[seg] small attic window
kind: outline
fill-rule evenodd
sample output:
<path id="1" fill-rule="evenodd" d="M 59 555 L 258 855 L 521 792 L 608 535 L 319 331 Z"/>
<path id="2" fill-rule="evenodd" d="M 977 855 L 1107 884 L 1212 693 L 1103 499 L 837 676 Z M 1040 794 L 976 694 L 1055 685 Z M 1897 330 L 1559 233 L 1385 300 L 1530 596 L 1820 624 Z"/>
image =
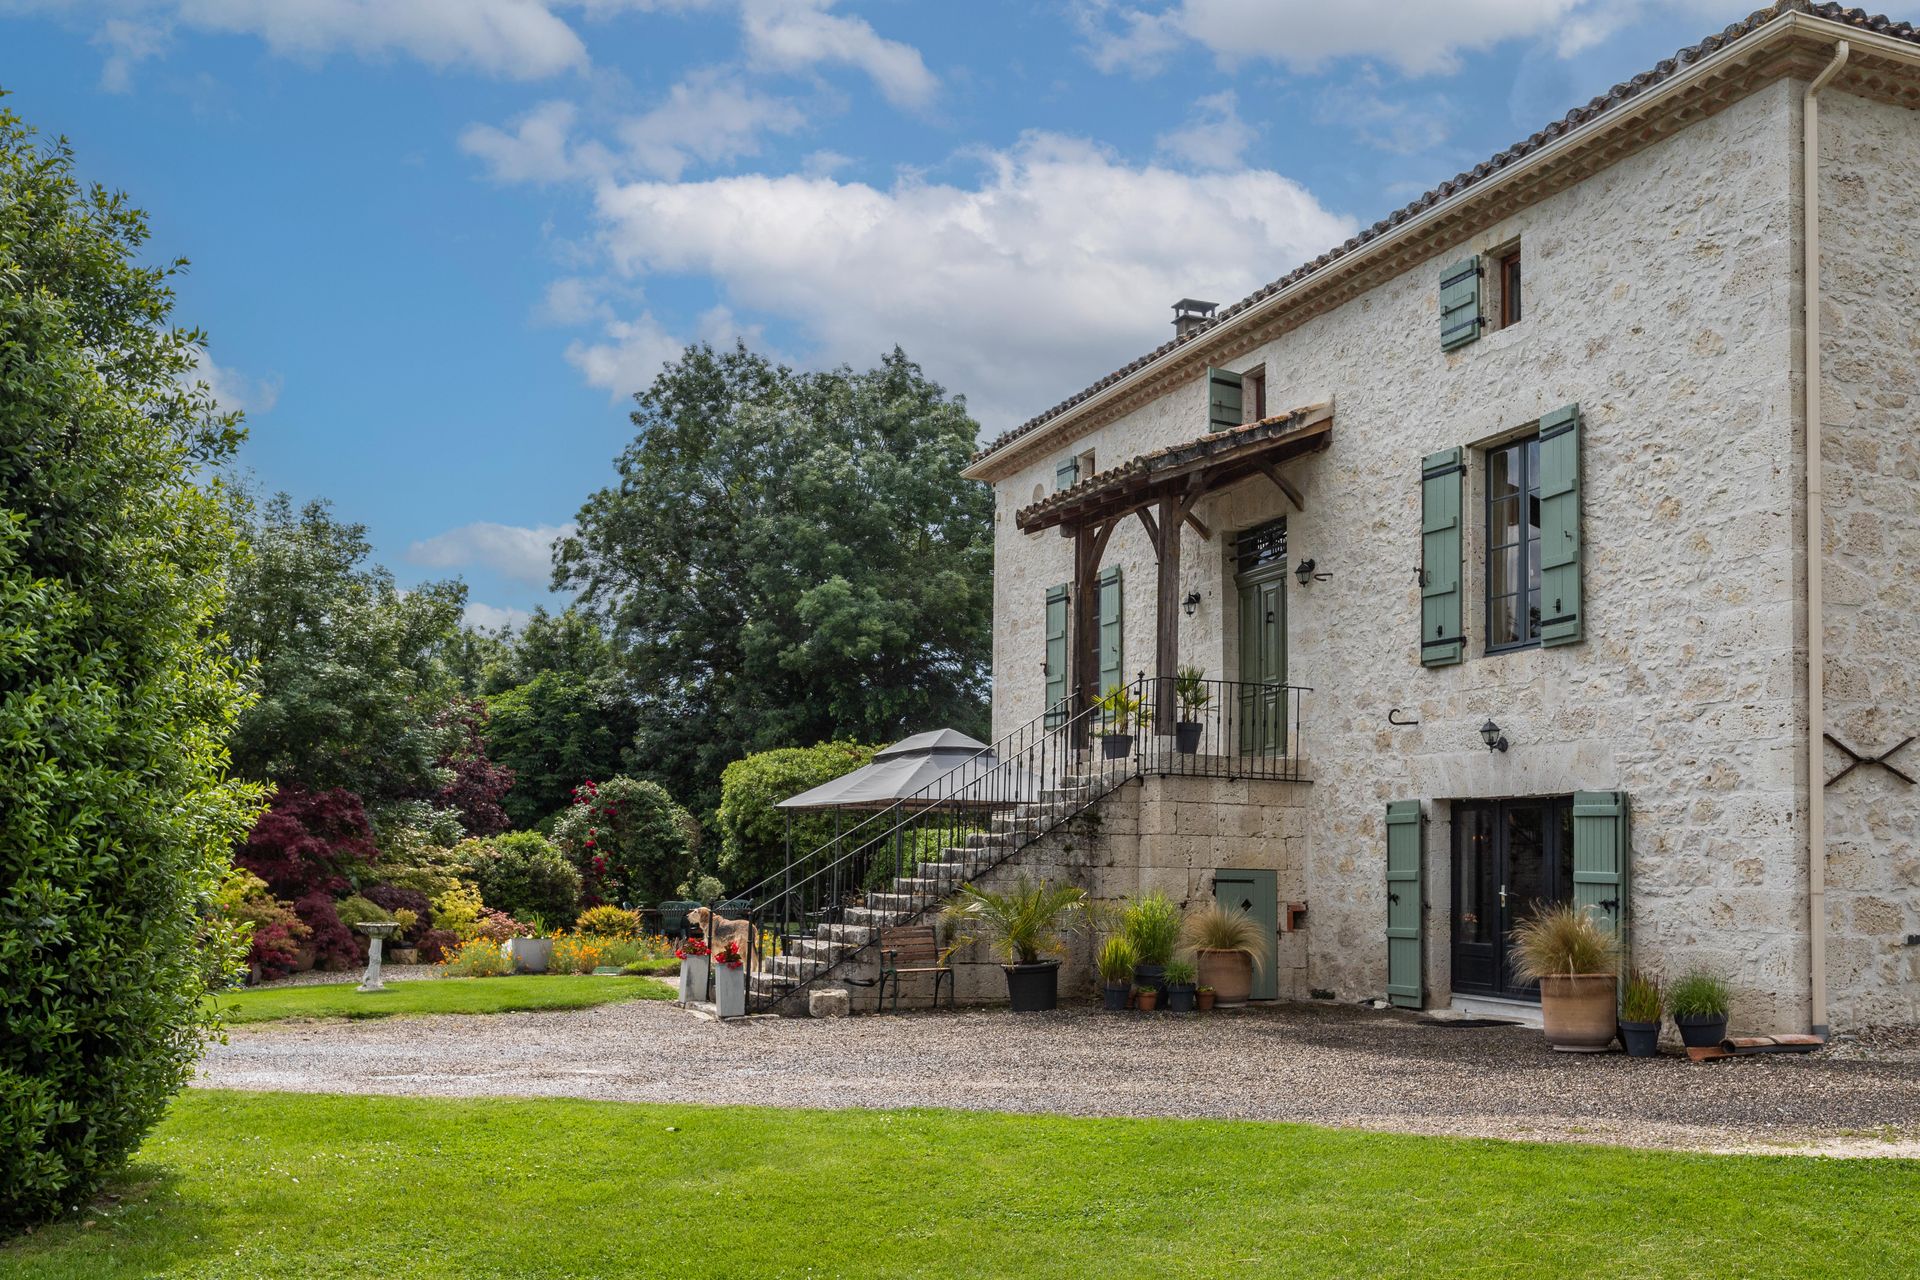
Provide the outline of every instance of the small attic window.
<path id="1" fill-rule="evenodd" d="M 1497 293 L 1496 328 L 1504 329 L 1519 323 L 1523 317 L 1522 272 L 1521 246 L 1516 242 L 1495 256 L 1494 287 Z"/>

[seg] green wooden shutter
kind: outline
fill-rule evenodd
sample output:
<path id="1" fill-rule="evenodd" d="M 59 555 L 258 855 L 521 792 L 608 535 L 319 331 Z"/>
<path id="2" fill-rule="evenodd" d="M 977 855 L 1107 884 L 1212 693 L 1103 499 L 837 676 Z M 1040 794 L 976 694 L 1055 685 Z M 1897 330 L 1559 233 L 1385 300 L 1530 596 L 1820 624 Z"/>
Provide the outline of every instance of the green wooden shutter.
<path id="1" fill-rule="evenodd" d="M 1462 578 L 1462 519 L 1464 451 L 1457 447 L 1426 456 L 1422 466 L 1421 634 L 1420 660 L 1425 667 L 1458 664 L 1464 657 Z"/>
<path id="2" fill-rule="evenodd" d="M 1066 704 L 1069 673 L 1069 587 L 1064 583 L 1048 589 L 1045 600 L 1045 653 L 1044 657 L 1046 724 L 1052 728 L 1068 720 Z"/>
<path id="3" fill-rule="evenodd" d="M 1056 491 L 1068 489 L 1078 482 L 1078 457 L 1069 457 L 1058 464 L 1056 470 Z"/>
<path id="4" fill-rule="evenodd" d="M 1479 337 L 1483 321 L 1480 314 L 1481 264 L 1479 255 L 1474 255 L 1444 270 L 1439 295 L 1441 348 L 1446 352 L 1475 341 Z"/>
<path id="5" fill-rule="evenodd" d="M 1396 1006 L 1419 1008 L 1424 1006 L 1424 819 L 1420 800 L 1390 802 L 1386 814 L 1387 852 L 1386 864 L 1388 960 L 1387 993 L 1389 1001 Z"/>
<path id="6" fill-rule="evenodd" d="M 1580 409 L 1576 403 L 1543 416 L 1540 421 L 1540 478 L 1541 644 L 1546 647 L 1579 643 L 1583 638 L 1580 464 Z"/>
<path id="7" fill-rule="evenodd" d="M 1596 918 L 1611 925 L 1621 941 L 1623 960 L 1629 957 L 1629 844 L 1627 795 L 1622 792 L 1576 792 L 1573 799 L 1573 905 L 1592 908 Z"/>
<path id="8" fill-rule="evenodd" d="M 1102 694 L 1124 682 L 1122 590 L 1122 574 L 1119 566 L 1111 566 L 1100 574 L 1096 601 L 1098 626 L 1099 664 L 1099 689 Z"/>
<path id="9" fill-rule="evenodd" d="M 1208 412 L 1209 431 L 1218 431 L 1243 425 L 1243 379 L 1240 373 L 1210 367 L 1207 371 Z"/>

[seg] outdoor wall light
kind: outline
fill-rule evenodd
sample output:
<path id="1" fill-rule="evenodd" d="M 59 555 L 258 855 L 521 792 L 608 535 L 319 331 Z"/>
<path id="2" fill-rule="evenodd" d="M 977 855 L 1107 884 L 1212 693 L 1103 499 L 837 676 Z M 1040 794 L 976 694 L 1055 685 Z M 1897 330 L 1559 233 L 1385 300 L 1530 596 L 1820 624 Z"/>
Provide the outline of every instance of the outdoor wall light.
<path id="1" fill-rule="evenodd" d="M 1190 591 L 1183 600 L 1183 610 L 1188 617 L 1194 616 L 1201 601 L 1201 595 L 1196 591 Z"/>
<path id="2" fill-rule="evenodd" d="M 1304 587 L 1313 579 L 1316 561 L 1310 558 L 1300 562 L 1295 571 L 1295 575 L 1300 585 Z"/>
<path id="3" fill-rule="evenodd" d="M 1509 748 L 1509 742 L 1495 722 L 1490 719 L 1480 728 L 1480 737 L 1490 751 L 1506 752 Z"/>

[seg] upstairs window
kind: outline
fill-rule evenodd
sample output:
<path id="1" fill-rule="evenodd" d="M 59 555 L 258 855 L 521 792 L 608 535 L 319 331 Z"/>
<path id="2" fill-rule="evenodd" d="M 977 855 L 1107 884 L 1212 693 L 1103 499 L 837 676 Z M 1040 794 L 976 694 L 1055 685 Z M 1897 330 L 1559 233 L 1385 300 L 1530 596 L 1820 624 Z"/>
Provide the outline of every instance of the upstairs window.
<path id="1" fill-rule="evenodd" d="M 1261 422 L 1267 417 L 1266 382 L 1265 365 L 1243 374 L 1243 397 L 1247 422 Z"/>
<path id="2" fill-rule="evenodd" d="M 1497 287 L 1499 295 L 1498 327 L 1503 329 L 1519 323 L 1523 317 L 1522 300 L 1522 260 L 1519 246 L 1515 245 L 1497 258 Z"/>
<path id="3" fill-rule="evenodd" d="M 1541 533 L 1540 442 L 1537 434 L 1486 451 L 1488 553 L 1486 583 L 1487 652 L 1496 652 L 1537 644 L 1541 637 L 1541 595 L 1540 538 Z"/>

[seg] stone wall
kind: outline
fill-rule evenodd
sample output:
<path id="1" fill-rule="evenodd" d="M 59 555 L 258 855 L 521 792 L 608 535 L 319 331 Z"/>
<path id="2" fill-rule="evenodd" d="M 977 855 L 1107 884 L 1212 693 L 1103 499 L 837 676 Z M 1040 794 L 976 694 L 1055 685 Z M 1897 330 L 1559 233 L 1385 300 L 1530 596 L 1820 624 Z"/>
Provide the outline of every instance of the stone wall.
<path id="1" fill-rule="evenodd" d="M 1630 793 L 1636 962 L 1670 973 L 1697 961 L 1723 968 L 1737 985 L 1736 1026 L 1799 1030 L 1807 1017 L 1801 684 L 1794 658 L 1800 599 L 1793 520 L 1800 489 L 1792 369 L 1796 86 L 1780 82 L 1502 222 L 1407 274 L 1233 362 L 1240 370 L 1266 365 L 1269 410 L 1335 400 L 1331 448 L 1287 466 L 1307 509 L 1293 513 L 1264 479 L 1209 498 L 1199 510 L 1214 540 L 1184 531 L 1182 590 L 1202 593 L 1199 615 L 1181 620 L 1182 656 L 1232 679 L 1235 598 L 1227 558 L 1231 532 L 1287 513 L 1294 558 L 1313 557 L 1331 580 L 1287 588 L 1290 679 L 1315 690 L 1305 703 L 1306 749 L 1313 762 L 1304 872 L 1308 980 L 1347 999 L 1381 993 L 1385 979 L 1384 806 L 1397 798 L 1429 802 L 1429 1003 L 1448 1000 L 1449 800 L 1614 789 Z M 1494 443 L 1570 401 L 1582 405 L 1587 641 L 1571 647 L 1488 655 L 1479 607 L 1484 540 L 1478 453 L 1466 487 L 1467 661 L 1436 671 L 1418 665 L 1419 459 L 1436 449 Z M 1069 543 L 1056 532 L 1022 536 L 1011 514 L 1053 483 L 1054 455 L 1031 458 L 997 482 L 995 729 L 1006 733 L 1041 710 L 1045 588 L 1069 578 Z M 1525 320 L 1450 354 L 1438 349 L 1437 284 L 1444 266 L 1519 240 L 1525 258 Z M 1200 434 L 1204 395 L 1197 384 L 1089 433 L 1057 454 L 1094 447 L 1101 467 Z M 1122 527 L 1107 555 L 1125 571 L 1127 669 L 1152 668 L 1154 559 L 1139 528 Z M 1513 750 L 1490 756 L 1475 732 L 1490 715 L 1507 731 Z M 1390 708 L 1421 724 L 1389 728 Z"/>
<path id="2" fill-rule="evenodd" d="M 1920 376 L 1920 290 L 1920 114 L 1831 91 L 1822 97 L 1823 397 L 1825 686 L 1828 731 L 1864 756 L 1874 757 L 1920 731 Z M 1905 940 L 1920 931 L 1920 791 L 1881 769 L 1862 766 L 1827 791 L 1829 974 L 1833 1025 L 1920 1021 L 1920 949 Z M 1891 758 L 1908 776 L 1920 776 L 1920 742 Z M 1836 775 L 1849 761 L 1844 752 L 1826 749 L 1826 776 Z"/>

